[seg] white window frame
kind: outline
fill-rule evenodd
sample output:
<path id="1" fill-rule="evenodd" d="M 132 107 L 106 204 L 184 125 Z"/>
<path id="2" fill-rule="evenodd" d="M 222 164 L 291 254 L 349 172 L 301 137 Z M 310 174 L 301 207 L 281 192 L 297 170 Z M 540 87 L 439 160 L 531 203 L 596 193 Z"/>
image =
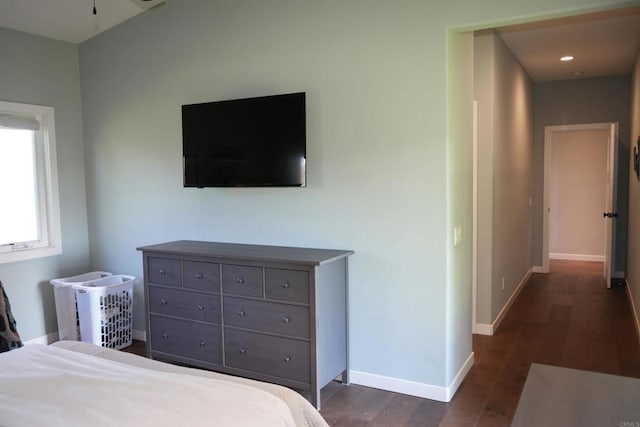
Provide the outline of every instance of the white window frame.
<path id="1" fill-rule="evenodd" d="M 38 214 L 40 230 L 40 235 L 38 241 L 28 242 L 18 242 L 8 245 L 0 245 L 0 264 L 62 254 L 62 245 L 58 183 L 54 112 L 53 107 L 0 101 L 0 115 L 5 117 L 14 115 L 17 120 L 38 121 L 40 130 L 35 131 L 36 163 L 38 184 L 39 210 Z M 10 206 L 2 206 L 2 209 L 10 209 Z"/>

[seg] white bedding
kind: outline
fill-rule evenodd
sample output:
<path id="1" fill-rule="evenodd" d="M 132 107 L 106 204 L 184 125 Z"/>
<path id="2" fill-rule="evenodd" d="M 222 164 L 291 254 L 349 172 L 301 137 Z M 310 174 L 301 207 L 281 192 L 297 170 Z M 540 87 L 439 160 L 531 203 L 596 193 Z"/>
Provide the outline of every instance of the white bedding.
<path id="1" fill-rule="evenodd" d="M 0 354 L 0 425 L 8 427 L 19 426 L 120 426 L 124 425 L 147 426 L 296 426 L 289 407 L 283 400 L 269 392 L 237 382 L 216 378 L 203 378 L 183 373 L 165 372 L 125 364 L 55 347 L 32 344 L 20 349 Z"/>

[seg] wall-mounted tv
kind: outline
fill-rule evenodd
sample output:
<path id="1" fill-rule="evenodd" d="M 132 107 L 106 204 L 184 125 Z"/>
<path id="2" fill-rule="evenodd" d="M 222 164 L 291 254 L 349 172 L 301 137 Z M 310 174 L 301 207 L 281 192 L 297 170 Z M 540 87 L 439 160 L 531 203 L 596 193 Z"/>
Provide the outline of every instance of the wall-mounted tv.
<path id="1" fill-rule="evenodd" d="M 182 112 L 184 187 L 306 187 L 306 128 L 305 93 L 296 93 L 183 105 Z"/>

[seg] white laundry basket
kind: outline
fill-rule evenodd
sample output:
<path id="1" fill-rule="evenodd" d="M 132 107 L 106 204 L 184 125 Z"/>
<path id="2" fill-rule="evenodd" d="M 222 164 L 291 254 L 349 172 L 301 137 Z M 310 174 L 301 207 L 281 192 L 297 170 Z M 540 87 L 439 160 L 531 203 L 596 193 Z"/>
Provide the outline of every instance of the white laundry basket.
<path id="1" fill-rule="evenodd" d="M 81 340 L 109 348 L 121 349 L 132 345 L 133 301 L 133 287 L 136 280 L 134 276 L 122 275 L 112 275 L 97 280 L 72 285 L 76 295 Z"/>
<path id="2" fill-rule="evenodd" d="M 72 286 L 97 280 L 112 275 L 110 272 L 96 271 L 76 276 L 51 280 L 50 283 L 54 288 L 54 296 L 58 326 L 59 340 L 72 340 L 76 341 L 80 340 L 80 333 L 75 291 Z"/>

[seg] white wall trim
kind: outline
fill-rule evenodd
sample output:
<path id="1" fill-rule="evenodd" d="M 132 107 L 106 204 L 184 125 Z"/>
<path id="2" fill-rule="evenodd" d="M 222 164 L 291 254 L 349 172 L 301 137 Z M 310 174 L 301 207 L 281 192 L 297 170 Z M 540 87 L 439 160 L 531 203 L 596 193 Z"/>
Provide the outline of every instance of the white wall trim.
<path id="1" fill-rule="evenodd" d="M 476 333 L 475 328 L 477 321 L 478 265 L 478 100 L 473 100 L 473 127 L 472 150 L 473 161 L 472 166 L 472 254 L 472 333 Z"/>
<path id="2" fill-rule="evenodd" d="M 628 297 L 630 302 L 634 320 L 637 335 L 639 342 L 640 340 L 640 319 L 638 315 L 638 312 L 635 306 L 634 299 L 632 293 L 631 288 L 629 285 L 628 280 L 625 279 L 625 283 Z"/>
<path id="3" fill-rule="evenodd" d="M 552 134 L 558 132 L 594 130 L 605 130 L 610 129 L 615 124 L 612 122 L 604 123 L 577 124 L 565 125 L 561 125 L 545 126 L 544 150 L 543 187 L 543 207 L 542 216 L 543 220 L 542 241 L 542 264 L 548 273 L 550 253 L 549 252 L 549 214 L 550 204 L 549 200 L 550 184 L 550 177 L 549 175 L 551 160 L 550 154 L 551 150 L 550 146 L 552 143 Z M 612 263 L 615 261 L 612 258 Z M 614 180 L 616 179 L 614 173 Z"/>
<path id="4" fill-rule="evenodd" d="M 524 286 L 531 276 L 533 268 L 527 272 L 518 285 L 498 315 L 495 321 L 491 324 L 476 324 L 475 330 L 477 334 L 482 335 L 487 335 L 492 336 L 498 328 L 514 302 Z"/>
<path id="5" fill-rule="evenodd" d="M 533 266 L 532 269 L 532 273 L 545 273 L 543 274 L 549 273 L 549 269 L 548 267 L 546 268 L 543 266 Z"/>
<path id="6" fill-rule="evenodd" d="M 383 390 L 444 402 L 449 402 L 457 390 L 466 375 L 473 365 L 474 361 L 474 354 L 471 353 L 452 382 L 448 387 L 437 386 L 413 381 L 352 370 L 349 373 L 351 383 Z"/>
<path id="7" fill-rule="evenodd" d="M 494 327 L 493 324 L 485 324 L 477 323 L 475 327 L 475 329 L 474 333 L 475 333 L 479 335 L 485 335 L 492 336 L 494 331 Z"/>
<path id="8" fill-rule="evenodd" d="M 542 268 L 548 272 L 549 270 L 549 213 L 550 209 L 549 204 L 550 181 L 549 172 L 551 161 L 550 147 L 552 131 L 549 126 L 545 126 L 544 147 L 543 170 L 543 206 L 542 217 L 543 221 L 542 240 L 542 254 L 541 252 Z"/>
<path id="9" fill-rule="evenodd" d="M 0 248 L 0 263 L 7 263 L 62 254 L 62 246 L 57 159 L 54 108 L 49 106 L 0 101 L 0 111 L 14 117 L 10 126 L 33 131 L 34 155 L 34 177 L 37 184 L 34 195 L 37 201 L 35 210 L 31 211 L 34 215 L 39 231 L 37 239 L 27 242 L 15 242 L 14 244 L 4 245 Z"/>
<path id="10" fill-rule="evenodd" d="M 474 354 L 472 351 L 467 359 L 463 364 L 457 374 L 454 378 L 452 382 L 446 389 L 446 402 L 451 401 L 461 384 L 464 379 L 474 364 Z"/>
<path id="11" fill-rule="evenodd" d="M 59 336 L 57 331 L 46 335 L 34 338 L 24 342 L 25 345 L 36 344 L 43 344 L 47 345 L 57 341 L 59 340 Z"/>
<path id="12" fill-rule="evenodd" d="M 139 330 L 133 329 L 132 331 L 132 335 L 134 340 L 142 341 L 146 342 L 146 331 L 144 330 Z"/>
<path id="13" fill-rule="evenodd" d="M 447 393 L 447 389 L 444 387 L 384 376 L 357 371 L 350 371 L 350 379 L 351 383 L 383 390 L 405 394 L 428 399 L 446 402 Z"/>
<path id="14" fill-rule="evenodd" d="M 580 261 L 593 262 L 605 262 L 605 255 L 574 254 L 564 253 L 557 253 L 549 252 L 549 259 L 558 260 Z"/>

